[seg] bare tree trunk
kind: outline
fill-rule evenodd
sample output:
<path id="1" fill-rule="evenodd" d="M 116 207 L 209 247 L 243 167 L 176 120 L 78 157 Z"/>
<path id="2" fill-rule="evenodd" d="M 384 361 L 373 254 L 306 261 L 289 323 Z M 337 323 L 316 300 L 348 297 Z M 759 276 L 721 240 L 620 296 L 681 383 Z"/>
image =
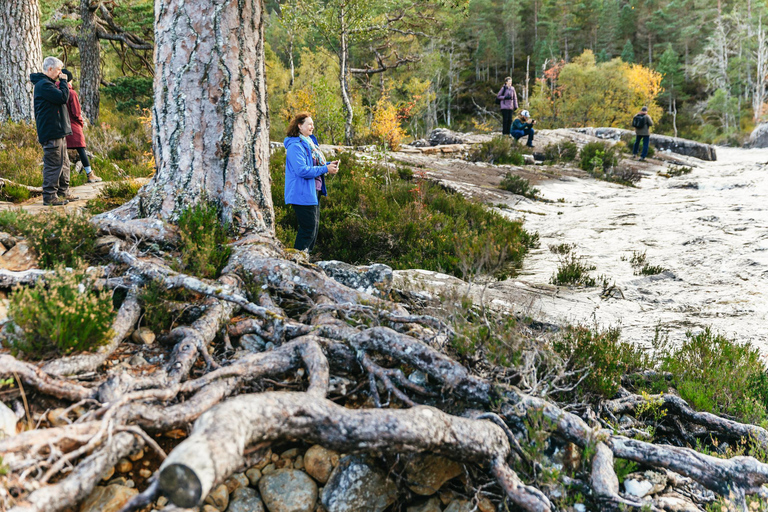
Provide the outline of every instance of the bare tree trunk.
<path id="1" fill-rule="evenodd" d="M 529 91 L 530 69 L 530 55 L 528 55 L 526 62 L 526 71 L 525 86 L 523 96 L 523 105 L 527 107 L 529 106 Z"/>
<path id="2" fill-rule="evenodd" d="M 753 103 L 753 118 L 756 123 L 761 119 L 763 105 L 766 99 L 766 76 L 768 73 L 768 47 L 765 30 L 762 26 L 762 20 L 760 17 L 759 22 L 757 37 L 756 66 L 756 74 L 754 86 Z"/>
<path id="3" fill-rule="evenodd" d="M 42 60 L 40 30 L 40 15 L 37 1 L 21 0 L 4 0 L 0 4 L 0 74 L 5 85 L 0 88 L 0 122 L 10 119 L 12 121 L 31 121 L 33 117 L 33 87 L 29 79 L 30 73 L 41 70 Z"/>
<path id="4" fill-rule="evenodd" d="M 348 34 L 346 30 L 346 11 L 342 8 L 339 14 L 339 20 L 341 28 L 339 56 L 340 64 L 340 73 L 339 77 L 345 114 L 345 144 L 351 145 L 352 135 L 352 126 L 354 115 L 349 86 L 348 77 L 349 73 L 348 69 L 349 65 L 349 45 Z"/>
<path id="5" fill-rule="evenodd" d="M 92 8 L 90 0 L 80 0 L 80 9 L 81 25 L 78 37 L 78 46 L 81 64 L 81 74 L 80 81 L 81 85 L 80 98 L 83 114 L 89 122 L 94 123 L 98 120 L 99 110 L 101 75 L 100 46 L 94 18 L 95 4 Z"/>
<path id="6" fill-rule="evenodd" d="M 290 37 L 289 42 L 289 51 L 290 73 L 290 88 L 294 87 L 295 76 L 294 53 L 294 35 L 292 32 L 289 37 Z"/>
<path id="7" fill-rule="evenodd" d="M 153 112 L 153 139 L 157 171 L 153 178 L 125 209 L 134 217 L 156 217 L 173 221 L 188 207 L 204 200 L 215 202 L 220 206 L 221 219 L 240 232 L 250 231 L 273 236 L 274 224 L 268 164 L 269 148 L 263 39 L 262 1 L 258 0 L 190 2 L 172 0 L 155 3 L 155 94 Z"/>

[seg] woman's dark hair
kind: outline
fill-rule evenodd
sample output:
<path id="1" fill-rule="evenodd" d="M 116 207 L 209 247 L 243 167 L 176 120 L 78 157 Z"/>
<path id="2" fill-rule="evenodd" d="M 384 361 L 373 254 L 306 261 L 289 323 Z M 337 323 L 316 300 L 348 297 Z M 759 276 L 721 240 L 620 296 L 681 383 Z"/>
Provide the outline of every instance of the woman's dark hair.
<path id="1" fill-rule="evenodd" d="M 292 119 L 288 127 L 287 132 L 287 137 L 298 137 L 300 134 L 299 129 L 299 125 L 303 124 L 308 117 L 312 117 L 310 113 L 305 111 L 298 114 Z"/>

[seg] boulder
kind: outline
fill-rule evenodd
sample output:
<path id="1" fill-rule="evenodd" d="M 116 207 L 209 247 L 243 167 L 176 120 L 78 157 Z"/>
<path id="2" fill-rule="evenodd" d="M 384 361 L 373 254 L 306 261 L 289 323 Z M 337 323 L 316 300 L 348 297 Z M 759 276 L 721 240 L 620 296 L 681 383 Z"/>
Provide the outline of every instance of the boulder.
<path id="1" fill-rule="evenodd" d="M 768 148 L 768 123 L 762 123 L 757 125 L 750 135 L 748 146 L 752 148 Z"/>
<path id="2" fill-rule="evenodd" d="M 328 276 L 341 283 L 360 292 L 366 293 L 382 297 L 387 297 L 392 288 L 393 274 L 392 268 L 383 264 L 373 264 L 369 266 L 360 266 L 356 267 L 347 263 L 333 260 L 329 261 L 322 261 L 318 263 Z"/>
<path id="3" fill-rule="evenodd" d="M 423 139 L 419 139 L 415 140 L 409 144 L 406 144 L 409 146 L 419 148 L 431 146 L 428 140 L 421 138 Z"/>
<path id="4" fill-rule="evenodd" d="M 79 512 L 118 512 L 128 500 L 139 492 L 135 489 L 120 485 L 111 484 L 106 486 L 96 486 L 91 493 L 80 506 Z"/>
<path id="5" fill-rule="evenodd" d="M 424 455 L 417 455 L 407 465 L 405 470 L 408 487 L 416 494 L 427 496 L 434 494 L 441 488 L 443 484 L 455 477 L 461 475 L 462 471 L 461 465 L 454 461 L 435 455 L 428 454 Z"/>
<path id="6" fill-rule="evenodd" d="M 329 479 L 334 467 L 338 465 L 339 461 L 339 456 L 337 452 L 325 448 L 319 445 L 314 445 L 305 453 L 303 461 L 305 471 L 316 480 L 324 485 Z"/>
<path id="7" fill-rule="evenodd" d="M 316 483 L 303 471 L 292 469 L 282 469 L 271 473 L 263 475 L 258 484 L 262 499 L 269 512 L 314 512 L 319 492 Z"/>
<path id="8" fill-rule="evenodd" d="M 242 487 L 237 489 L 232 493 L 230 502 L 226 512 L 265 512 L 264 506 L 256 491 L 248 487 Z"/>
<path id="9" fill-rule="evenodd" d="M 22 241 L 15 245 L 0 257 L 0 268 L 12 271 L 25 271 L 37 267 L 37 257 L 34 252 L 27 243 Z"/>
<path id="10" fill-rule="evenodd" d="M 458 144 L 466 144 L 468 141 L 465 135 L 461 133 L 442 128 L 438 128 L 431 132 L 428 137 L 429 144 L 432 146 Z"/>
<path id="11" fill-rule="evenodd" d="M 363 455 L 352 455 L 343 458 L 333 472 L 324 488 L 321 498 L 322 503 L 328 512 L 355 512 L 359 511 L 376 512 L 381 512 L 394 503 L 397 495 L 397 488 L 395 483 L 387 477 L 386 473 L 377 468 L 371 458 Z"/>

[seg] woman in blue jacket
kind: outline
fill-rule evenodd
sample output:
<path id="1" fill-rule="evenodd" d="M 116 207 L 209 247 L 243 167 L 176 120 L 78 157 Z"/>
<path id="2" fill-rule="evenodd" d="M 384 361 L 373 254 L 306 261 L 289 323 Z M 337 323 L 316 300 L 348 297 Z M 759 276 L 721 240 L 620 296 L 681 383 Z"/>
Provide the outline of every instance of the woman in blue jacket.
<path id="1" fill-rule="evenodd" d="M 294 246 L 295 249 L 310 252 L 314 248 L 319 228 L 319 197 L 327 195 L 324 177 L 326 173 L 333 175 L 338 172 L 339 161 L 327 163 L 325 157 L 319 148 L 317 140 L 313 134 L 314 128 L 313 120 L 308 112 L 303 112 L 294 117 L 289 126 L 284 143 L 286 150 L 285 203 L 292 205 L 298 219 L 298 230 Z"/>

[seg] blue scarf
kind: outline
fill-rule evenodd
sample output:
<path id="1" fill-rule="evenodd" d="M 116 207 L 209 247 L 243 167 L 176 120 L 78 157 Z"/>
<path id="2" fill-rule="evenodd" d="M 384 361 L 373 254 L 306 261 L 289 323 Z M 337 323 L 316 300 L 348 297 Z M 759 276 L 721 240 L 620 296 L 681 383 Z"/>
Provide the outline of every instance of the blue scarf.
<path id="1" fill-rule="evenodd" d="M 327 163 L 326 159 L 324 155 L 320 149 L 314 142 L 311 138 L 304 135 L 299 135 L 300 139 L 308 144 L 311 150 L 311 154 L 313 159 L 317 165 L 324 165 Z"/>

